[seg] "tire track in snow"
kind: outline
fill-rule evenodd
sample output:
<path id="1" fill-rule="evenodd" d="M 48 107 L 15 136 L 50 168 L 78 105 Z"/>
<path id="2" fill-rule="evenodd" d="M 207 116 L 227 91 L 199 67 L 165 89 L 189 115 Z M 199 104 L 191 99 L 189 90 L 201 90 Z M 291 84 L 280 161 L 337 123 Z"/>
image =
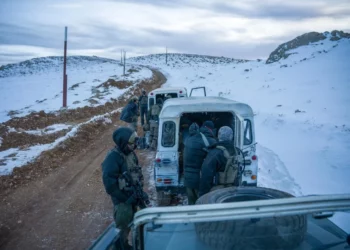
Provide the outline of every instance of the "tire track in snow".
<path id="1" fill-rule="evenodd" d="M 271 188 L 287 192 L 295 196 L 302 196 L 301 187 L 296 183 L 294 179 L 290 174 L 288 170 L 277 154 L 276 154 L 271 150 L 259 144 L 257 146 L 257 153 L 259 161 L 258 178 L 258 186 L 263 187 Z"/>

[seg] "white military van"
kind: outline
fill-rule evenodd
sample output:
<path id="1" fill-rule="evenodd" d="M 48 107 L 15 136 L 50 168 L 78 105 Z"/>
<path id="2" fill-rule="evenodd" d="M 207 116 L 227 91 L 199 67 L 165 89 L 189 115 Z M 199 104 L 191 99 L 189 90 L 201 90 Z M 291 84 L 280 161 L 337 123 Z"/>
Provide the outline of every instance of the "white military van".
<path id="1" fill-rule="evenodd" d="M 169 96 L 172 98 L 176 98 L 187 97 L 187 89 L 183 87 L 174 87 L 172 88 L 160 88 L 152 90 L 148 95 L 148 111 L 149 113 L 152 107 L 156 102 L 156 101 L 159 97 L 164 102 L 166 98 L 164 97 Z"/>
<path id="2" fill-rule="evenodd" d="M 187 133 L 189 125 L 195 121 L 200 127 L 204 121 L 209 120 L 213 121 L 215 125 L 215 137 L 220 127 L 224 126 L 228 126 L 232 128 L 234 132 L 234 136 L 233 143 L 242 155 L 240 165 L 239 185 L 246 186 L 257 186 L 258 160 L 256 154 L 256 148 L 253 111 L 249 105 L 220 97 L 189 97 L 183 98 L 170 99 L 165 102 L 159 117 L 159 127 L 157 151 L 154 163 L 154 178 L 158 196 L 158 200 L 161 204 L 165 204 L 169 198 L 169 194 L 182 192 L 184 182 L 183 171 L 183 162 L 182 158 L 184 145 L 183 146 L 184 137 Z"/>

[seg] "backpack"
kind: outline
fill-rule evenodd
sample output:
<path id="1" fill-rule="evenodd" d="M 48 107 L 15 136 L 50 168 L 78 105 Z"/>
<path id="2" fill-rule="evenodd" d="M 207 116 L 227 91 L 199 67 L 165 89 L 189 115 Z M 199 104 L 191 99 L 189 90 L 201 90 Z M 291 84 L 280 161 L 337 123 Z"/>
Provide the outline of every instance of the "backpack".
<path id="1" fill-rule="evenodd" d="M 146 96 L 141 96 L 139 102 L 140 106 L 147 106 L 148 102 L 148 97 Z"/>
<path id="2" fill-rule="evenodd" d="M 161 110 L 161 108 L 158 104 L 154 104 L 151 109 L 151 115 L 154 116 L 158 116 Z"/>
<path id="3" fill-rule="evenodd" d="M 238 166 L 236 156 L 237 158 L 236 149 L 234 154 L 230 155 L 228 151 L 225 147 L 221 146 L 216 146 L 216 148 L 222 150 L 225 158 L 227 159 L 225 169 L 223 172 L 218 172 L 218 185 L 233 185 L 238 174 L 238 170 L 239 168 Z"/>
<path id="4" fill-rule="evenodd" d="M 128 109 L 129 109 L 129 103 L 128 105 L 124 107 L 122 111 L 120 116 L 120 120 L 130 123 L 132 122 L 132 116 L 131 118 L 130 113 Z"/>

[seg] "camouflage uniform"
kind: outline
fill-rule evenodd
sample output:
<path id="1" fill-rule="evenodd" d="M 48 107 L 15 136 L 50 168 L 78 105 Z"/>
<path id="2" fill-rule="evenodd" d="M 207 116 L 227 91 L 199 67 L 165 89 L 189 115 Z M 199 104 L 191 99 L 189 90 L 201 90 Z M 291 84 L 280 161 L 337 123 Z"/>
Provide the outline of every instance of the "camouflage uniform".
<path id="1" fill-rule="evenodd" d="M 238 185 L 238 181 L 237 176 L 239 166 L 236 164 L 237 158 L 237 151 L 234 145 L 233 140 L 233 132 L 231 128 L 227 126 L 224 126 L 219 129 L 218 136 L 219 142 L 209 147 L 209 152 L 203 163 L 201 171 L 199 190 L 199 197 L 213 190 L 234 185 Z"/>
<path id="2" fill-rule="evenodd" d="M 132 193 L 130 185 L 125 180 L 122 173 L 127 172 L 134 182 L 143 180 L 141 169 L 138 165 L 138 160 L 136 155 L 133 151 L 135 147 L 131 148 L 131 143 L 135 142 L 136 133 L 130 129 L 122 126 L 113 133 L 113 139 L 116 145 L 116 147 L 109 152 L 102 164 L 102 168 L 103 172 L 102 176 L 104 185 L 107 193 L 110 195 L 114 205 L 114 218 L 116 225 L 120 230 L 121 241 L 125 250 L 131 247 L 127 243 L 127 239 L 130 229 L 128 226 L 132 221 L 134 215 L 137 210 L 137 201 Z"/>
<path id="3" fill-rule="evenodd" d="M 161 100 L 157 100 L 157 104 L 154 104 L 151 109 L 150 131 L 150 138 L 149 136 L 150 144 L 150 148 L 154 150 L 157 148 L 158 137 L 159 123 L 159 115 L 162 107 L 161 104 Z"/>
<path id="4" fill-rule="evenodd" d="M 146 123 L 144 122 L 148 123 L 147 111 L 148 107 L 148 98 L 145 91 L 143 91 L 141 96 L 139 98 L 139 104 L 141 119 L 141 124 L 142 126 Z"/>
<path id="5" fill-rule="evenodd" d="M 118 228 L 121 230 L 121 239 L 127 239 L 128 235 L 129 235 L 130 229 L 128 226 L 132 221 L 135 213 L 137 212 L 137 208 L 134 204 L 120 203 L 114 206 L 114 213 L 113 213 L 116 226 Z M 133 152 L 126 156 L 123 155 L 127 166 L 128 172 L 131 176 L 134 182 L 138 180 L 143 180 L 141 169 L 138 165 L 138 160 L 135 153 Z M 118 179 L 119 184 L 119 188 L 129 196 L 131 191 L 127 184 L 123 178 Z"/>

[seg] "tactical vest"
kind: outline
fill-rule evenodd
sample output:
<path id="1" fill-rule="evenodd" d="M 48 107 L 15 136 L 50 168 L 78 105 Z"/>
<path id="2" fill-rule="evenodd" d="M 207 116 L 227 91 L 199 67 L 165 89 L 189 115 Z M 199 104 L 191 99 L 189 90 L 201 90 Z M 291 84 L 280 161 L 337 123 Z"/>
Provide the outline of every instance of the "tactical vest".
<path id="1" fill-rule="evenodd" d="M 222 146 L 216 146 L 216 148 L 222 150 L 225 158 L 227 159 L 225 168 L 223 172 L 218 172 L 218 177 L 217 184 L 220 185 L 230 185 L 234 184 L 236 178 L 238 173 L 238 166 L 236 156 L 237 158 L 236 149 L 234 154 L 230 156 L 230 154 L 226 148 Z"/>
<path id="2" fill-rule="evenodd" d="M 154 104 L 151 109 L 151 115 L 154 116 L 159 116 L 161 109 L 160 105 L 156 104 Z"/>
<path id="3" fill-rule="evenodd" d="M 123 157 L 125 166 L 126 166 L 126 170 L 128 172 L 132 179 L 134 183 L 138 180 L 143 186 L 143 177 L 142 173 L 141 168 L 137 163 L 137 159 L 136 155 L 133 151 L 127 155 L 119 151 L 116 151 L 119 155 Z M 122 176 L 123 173 L 120 173 L 118 180 L 119 188 L 120 190 L 127 191 L 131 190 L 131 186 L 129 182 L 128 184 L 125 179 Z M 125 170 L 122 166 L 121 172 Z"/>

